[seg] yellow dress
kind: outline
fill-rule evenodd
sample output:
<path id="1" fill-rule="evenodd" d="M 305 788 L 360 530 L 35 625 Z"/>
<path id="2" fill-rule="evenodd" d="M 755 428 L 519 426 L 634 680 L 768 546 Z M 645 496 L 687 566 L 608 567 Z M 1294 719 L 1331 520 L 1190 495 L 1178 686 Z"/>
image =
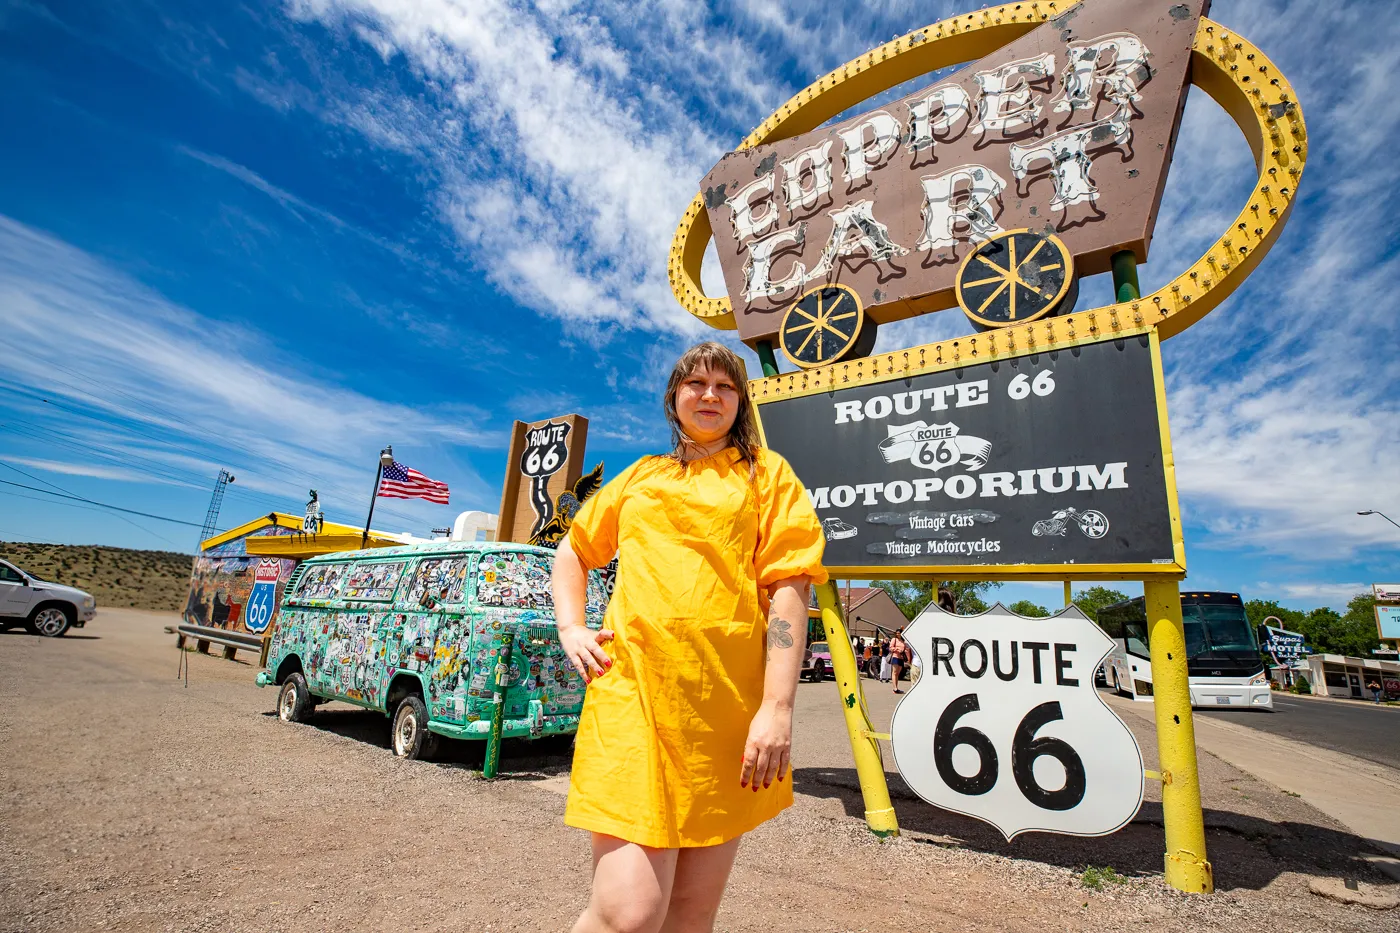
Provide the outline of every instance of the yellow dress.
<path id="1" fill-rule="evenodd" d="M 572 548 L 588 568 L 602 567 L 618 554 L 618 577 L 604 623 L 616 636 L 605 648 L 614 666 L 588 686 L 577 737 L 565 821 L 569 825 L 659 849 L 713 845 L 734 839 L 792 804 L 791 777 L 759 791 L 739 786 L 749 726 L 763 699 L 766 649 L 767 588 L 797 575 L 824 583 L 822 529 L 803 486 L 783 458 L 762 450 L 753 483 L 737 451 L 730 448 L 690 464 L 685 472 L 669 458 L 645 457 L 610 482 L 582 507 L 569 532 Z"/>

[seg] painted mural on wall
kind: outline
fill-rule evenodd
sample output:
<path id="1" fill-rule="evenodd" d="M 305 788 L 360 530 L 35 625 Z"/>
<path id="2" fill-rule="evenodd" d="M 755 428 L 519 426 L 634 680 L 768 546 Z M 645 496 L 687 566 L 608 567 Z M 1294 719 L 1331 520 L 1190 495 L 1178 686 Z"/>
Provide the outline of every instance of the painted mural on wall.
<path id="1" fill-rule="evenodd" d="M 269 535 L 284 536 L 294 532 L 280 527 L 270 527 L 203 551 L 194 561 L 187 603 L 182 613 L 182 621 L 188 624 L 219 628 L 253 634 L 264 632 L 270 620 L 270 613 L 261 609 L 279 604 L 284 594 L 287 581 L 297 565 L 297 560 L 248 556 L 245 542 L 248 537 Z M 260 592 L 254 597 L 260 580 L 264 591 L 275 573 L 275 591 L 270 600 Z M 250 627 L 249 604 L 255 605 Z"/>
<path id="2" fill-rule="evenodd" d="M 268 669 L 275 673 L 289 657 L 296 656 L 312 692 L 384 709 L 393 677 L 406 673 L 419 679 L 431 718 L 483 736 L 491 715 L 494 670 L 507 632 L 515 636 L 505 703 L 506 735 L 540 735 L 574 732 L 586 688 L 559 645 L 550 594 L 551 554 L 484 550 L 465 553 L 394 554 L 389 560 L 310 563 L 275 624 L 268 653 Z M 587 617 L 590 625 L 600 626 L 611 589 L 610 579 L 598 571 L 589 575 Z"/>

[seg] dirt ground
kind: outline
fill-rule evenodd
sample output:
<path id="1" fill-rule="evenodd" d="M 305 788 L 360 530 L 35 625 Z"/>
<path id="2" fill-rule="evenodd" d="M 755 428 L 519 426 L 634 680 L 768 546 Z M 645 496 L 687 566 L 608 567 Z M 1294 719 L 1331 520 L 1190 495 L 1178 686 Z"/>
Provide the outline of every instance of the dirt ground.
<path id="1" fill-rule="evenodd" d="M 569 763 L 566 745 L 507 747 L 501 781 L 480 779 L 478 750 L 456 745 L 439 762 L 403 762 L 391 757 L 386 718 L 333 703 L 302 727 L 280 723 L 273 714 L 275 692 L 253 686 L 254 666 L 190 654 L 188 686 L 176 677 L 179 654 L 163 630 L 174 614 L 107 609 L 82 633 L 51 641 L 12 631 L 0 641 L 0 931 L 411 930 L 566 931 L 586 900 L 589 861 L 586 835 L 561 824 Z M 744 841 L 717 928 L 735 931 L 1114 931 L 1357 931 L 1400 930 L 1400 913 L 1340 904 L 1309 893 L 1310 879 L 1347 878 L 1394 894 L 1396 888 L 1361 859 L 1365 843 L 1304 803 L 1209 756 L 1201 761 L 1217 895 L 1181 896 L 1161 883 L 1163 840 L 1160 807 L 1150 799 L 1135 822 L 1110 838 L 1081 840 L 1032 832 L 1007 845 L 993 828 L 924 805 L 891 775 L 903 837 L 882 843 L 866 831 L 834 685 L 801 686 L 796 737 L 796 805 Z M 1110 866 L 1127 879 L 1092 891 L 1080 882 L 1085 866 Z M 894 698 L 872 683 L 871 707 L 878 726 L 887 724 Z M 1134 721 L 1149 767 L 1156 767 L 1153 739 Z"/>

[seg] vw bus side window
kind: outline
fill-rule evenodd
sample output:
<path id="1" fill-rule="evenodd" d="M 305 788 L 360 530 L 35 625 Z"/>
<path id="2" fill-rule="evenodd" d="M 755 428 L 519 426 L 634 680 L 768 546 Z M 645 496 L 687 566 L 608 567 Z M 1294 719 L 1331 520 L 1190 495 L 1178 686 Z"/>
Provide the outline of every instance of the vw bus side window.
<path id="1" fill-rule="evenodd" d="M 606 610 L 614 589 L 617 572 L 617 560 L 615 557 L 610 563 L 603 567 L 589 572 L 588 577 L 586 612 L 601 617 Z"/>
<path id="2" fill-rule="evenodd" d="M 339 585 L 349 566 L 347 563 L 326 563 L 309 566 L 300 581 L 295 595 L 298 600 L 322 600 L 335 598 Z"/>
<path id="3" fill-rule="evenodd" d="M 551 587 L 552 558 L 546 555 L 516 552 L 484 553 L 478 565 L 476 588 L 477 604 L 486 607 L 541 609 L 553 610 Z"/>
<path id="4" fill-rule="evenodd" d="M 341 597 L 362 600 L 387 601 L 392 598 L 405 566 L 405 560 L 396 561 L 364 561 L 353 564 L 345 576 L 341 591 Z"/>
<path id="5" fill-rule="evenodd" d="M 465 601 L 469 592 L 468 577 L 471 557 L 463 555 L 421 559 L 413 574 L 406 597 L 401 597 L 401 605 L 405 600 L 410 607 L 423 606 L 425 594 L 434 603 L 459 604 Z"/>

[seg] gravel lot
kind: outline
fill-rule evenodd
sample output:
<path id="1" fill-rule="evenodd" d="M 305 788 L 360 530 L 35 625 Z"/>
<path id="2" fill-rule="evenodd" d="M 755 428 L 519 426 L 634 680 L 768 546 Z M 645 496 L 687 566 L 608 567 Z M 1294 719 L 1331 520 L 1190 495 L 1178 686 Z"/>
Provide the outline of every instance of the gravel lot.
<path id="1" fill-rule="evenodd" d="M 163 630 L 175 614 L 106 609 L 78 636 L 46 641 L 15 630 L 0 637 L 0 931 L 407 930 L 566 930 L 587 898 L 588 839 L 561 824 L 569 758 L 563 746 L 507 748 L 501 781 L 480 780 L 478 751 L 457 746 L 440 762 L 400 762 L 389 753 L 386 718 L 337 704 L 326 706 L 309 726 L 282 725 L 273 714 L 275 692 L 253 686 L 254 666 L 191 654 L 188 687 L 175 677 L 179 653 Z M 1178 895 L 1161 883 L 1162 831 L 1153 787 L 1137 821 L 1114 836 L 1089 841 L 1031 833 L 1007 845 L 991 827 L 928 807 L 890 778 L 904 836 L 883 844 L 866 832 L 834 686 L 801 685 L 797 729 L 796 806 L 745 840 L 718 924 L 725 931 L 1093 931 L 1139 929 L 1159 931 L 1400 931 L 1400 913 L 1340 904 L 1309 892 L 1313 879 L 1350 878 L 1367 890 L 1393 894 L 1396 887 L 1362 860 L 1363 842 L 1309 806 L 1211 757 L 1202 761 L 1210 847 L 1220 893 L 1210 897 Z M 1095 892 L 1080 884 L 1085 866 L 1111 866 L 1128 879 Z M 887 725 L 894 698 L 872 683 L 870 702 L 877 725 Z M 1139 733 L 1148 767 L 1156 767 L 1153 737 Z"/>

